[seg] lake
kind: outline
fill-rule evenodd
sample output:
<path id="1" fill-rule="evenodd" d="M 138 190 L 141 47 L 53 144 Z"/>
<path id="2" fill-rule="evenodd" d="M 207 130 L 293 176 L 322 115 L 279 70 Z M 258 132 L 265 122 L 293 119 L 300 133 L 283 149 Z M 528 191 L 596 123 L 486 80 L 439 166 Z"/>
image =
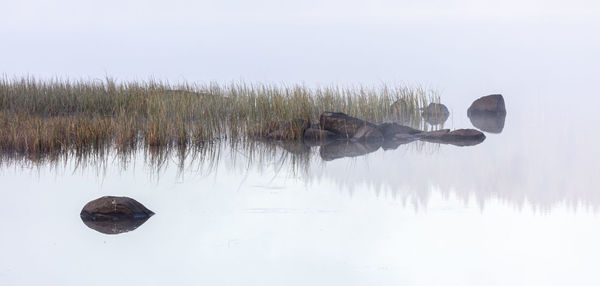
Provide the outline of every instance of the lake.
<path id="1" fill-rule="evenodd" d="M 88 285 L 101 285 L 107 283 L 163 284 L 282 285 L 332 284 L 337 285 L 532 285 L 593 285 L 596 278 L 594 263 L 600 253 L 598 208 L 600 204 L 598 150 L 595 141 L 584 135 L 599 122 L 590 105 L 577 106 L 558 96 L 527 96 L 516 91 L 505 93 L 507 114 L 501 133 L 486 133 L 486 140 L 477 145 L 464 147 L 418 141 L 387 150 L 379 149 L 366 155 L 333 159 L 323 155 L 323 148 L 259 142 L 244 144 L 214 143 L 197 150 L 140 150 L 126 155 L 113 153 L 80 157 L 74 156 L 36 162 L 28 159 L 4 158 L 0 170 L 5 205 L 1 208 L 0 277 L 11 285 L 28 285 L 50 280 L 58 284 L 84 283 Z M 89 228 L 80 220 L 79 213 L 87 202 L 106 195 L 132 197 L 156 213 L 136 230 L 109 236 Z M 470 101 L 486 94 L 454 96 L 442 94 L 441 99 L 451 110 L 451 116 L 444 124 L 445 129 L 474 128 L 466 114 Z"/>
<path id="2" fill-rule="evenodd" d="M 0 208 L 0 285 L 469 285 L 600 285 L 596 263 L 600 255 L 600 168 L 598 71 L 600 64 L 600 5 L 591 0 L 557 1 L 337 1 L 175 1 L 167 5 L 159 1 L 47 1 L 31 0 L 0 3 L 0 76 L 99 82 L 115 76 L 117 81 L 155 80 L 168 82 L 301 84 L 309 87 L 403 85 L 435 90 L 451 114 L 442 128 L 474 128 L 466 109 L 479 97 L 500 92 L 505 97 L 507 113 L 501 132 L 486 132 L 484 142 L 466 147 L 417 141 L 390 148 L 355 146 L 337 148 L 258 142 L 247 144 L 213 143 L 194 150 L 141 149 L 131 153 L 73 154 L 40 160 L 0 155 L 0 193 L 5 204 Z M 79 215 L 86 203 L 104 196 L 130 196 L 156 214 L 135 228 L 118 234 L 105 234 L 87 226 Z"/>

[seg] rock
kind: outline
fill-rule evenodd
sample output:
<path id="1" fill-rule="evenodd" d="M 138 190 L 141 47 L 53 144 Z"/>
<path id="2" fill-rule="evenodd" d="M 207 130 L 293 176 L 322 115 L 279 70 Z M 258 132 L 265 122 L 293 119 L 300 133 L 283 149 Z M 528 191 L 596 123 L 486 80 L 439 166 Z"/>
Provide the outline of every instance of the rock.
<path id="1" fill-rule="evenodd" d="M 484 141 L 486 137 L 483 133 L 477 130 L 471 129 L 461 129 L 450 131 L 447 129 L 435 131 L 428 132 L 424 132 L 420 134 L 421 140 L 434 143 L 449 144 L 460 146 L 471 146 L 476 145 Z"/>
<path id="2" fill-rule="evenodd" d="M 493 94 L 486 96 L 482 97 L 474 101 L 471 105 L 468 110 L 468 115 L 470 116 L 475 113 L 502 113 L 506 114 L 505 103 L 502 94 Z"/>
<path id="3" fill-rule="evenodd" d="M 380 148 L 382 141 L 369 141 L 357 142 L 343 141 L 337 140 L 330 143 L 326 145 L 320 147 L 320 155 L 323 160 L 328 161 L 346 157 L 355 157 L 365 155 L 369 153 L 377 151 Z"/>
<path id="4" fill-rule="evenodd" d="M 390 139 L 397 135 L 412 135 L 421 133 L 423 131 L 395 123 L 382 123 L 378 125 L 378 127 L 385 139 Z"/>
<path id="5" fill-rule="evenodd" d="M 289 122 L 274 122 L 266 125 L 261 131 L 260 136 L 261 138 L 279 140 L 293 140 L 302 138 L 304 133 L 310 126 L 309 122 L 301 119 L 297 119 Z"/>
<path id="6" fill-rule="evenodd" d="M 352 140 L 357 141 L 382 141 L 385 139 L 384 138 L 381 132 L 376 126 L 370 125 L 365 125 L 358 129 L 352 138 Z"/>
<path id="7" fill-rule="evenodd" d="M 422 115 L 426 122 L 433 125 L 443 124 L 449 117 L 450 113 L 448 109 L 445 105 L 436 103 L 430 103 L 427 107 L 423 109 Z"/>
<path id="8" fill-rule="evenodd" d="M 505 103 L 501 94 L 495 94 L 482 97 L 474 101 L 467 111 L 468 116 L 473 126 L 483 131 L 491 133 L 501 133 L 503 129 L 505 121 L 506 113 Z"/>
<path id="9" fill-rule="evenodd" d="M 130 231 L 135 229 L 145 222 L 149 218 L 155 214 L 136 200 L 126 197 L 121 197 L 105 196 L 87 203 L 83 208 L 80 214 L 82 221 L 89 227 L 100 232 L 107 234 L 116 234 Z"/>
<path id="10" fill-rule="evenodd" d="M 445 135 L 449 133 L 451 131 L 448 129 L 441 129 L 443 130 L 429 131 L 423 132 L 418 134 L 421 139 L 431 139 L 440 138 Z"/>
<path id="11" fill-rule="evenodd" d="M 321 129 L 330 131 L 334 133 L 338 136 L 346 139 L 350 139 L 354 137 L 357 131 L 362 127 L 367 126 L 371 126 L 376 128 L 376 125 L 372 123 L 353 117 L 347 115 L 343 113 L 333 112 L 323 112 L 320 117 L 320 125 Z"/>

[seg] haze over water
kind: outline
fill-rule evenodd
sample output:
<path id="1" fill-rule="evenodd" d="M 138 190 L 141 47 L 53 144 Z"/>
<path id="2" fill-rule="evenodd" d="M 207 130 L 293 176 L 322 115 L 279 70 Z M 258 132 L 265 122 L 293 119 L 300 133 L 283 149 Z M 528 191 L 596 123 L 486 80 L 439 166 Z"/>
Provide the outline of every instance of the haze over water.
<path id="1" fill-rule="evenodd" d="M 276 145 L 251 149 L 218 144 L 211 148 L 219 157 L 187 157 L 182 167 L 176 151 L 170 154 L 159 168 L 140 150 L 125 163 L 112 153 L 101 159 L 104 163 L 79 163 L 73 159 L 53 165 L 9 160 L 0 165 L 1 192 L 6 203 L 0 210 L 0 285 L 147 284 L 224 285 L 598 285 L 595 263 L 600 252 L 598 224 L 600 157 L 595 129 L 600 122 L 596 113 L 600 39 L 595 36 L 600 29 L 599 7 L 594 1 L 576 1 L 567 5 L 557 1 L 433 1 L 398 4 L 387 1 L 326 1 L 285 4 L 274 1 L 239 3 L 232 1 L 163 4 L 159 2 L 102 2 L 60 1 L 51 5 L 40 0 L 0 4 L 4 15 L 0 20 L 0 72 L 9 77 L 28 75 L 40 78 L 147 80 L 151 78 L 173 82 L 231 82 L 303 83 L 309 86 L 396 83 L 435 88 L 451 113 L 445 128 L 474 128 L 465 112 L 473 100 L 488 94 L 502 93 L 506 101 L 507 115 L 503 131 L 470 148 L 416 142 L 391 150 L 379 150 L 365 156 L 322 161 L 318 147 L 297 156 Z M 135 231 L 109 236 L 85 227 L 78 215 L 84 204 L 103 195 L 130 196 L 157 213 Z"/>

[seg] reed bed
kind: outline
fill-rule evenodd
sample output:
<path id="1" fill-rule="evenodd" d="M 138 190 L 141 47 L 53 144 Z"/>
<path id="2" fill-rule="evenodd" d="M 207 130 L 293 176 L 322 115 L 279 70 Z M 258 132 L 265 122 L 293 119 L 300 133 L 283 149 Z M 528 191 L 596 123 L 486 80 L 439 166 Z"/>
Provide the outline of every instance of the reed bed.
<path id="1" fill-rule="evenodd" d="M 435 92 L 422 88 L 394 87 L 383 85 L 376 87 L 328 87 L 312 88 L 302 85 L 285 85 L 251 84 L 240 82 L 225 84 L 172 84 L 156 81 L 119 83 L 110 79 L 102 81 L 37 80 L 32 78 L 4 79 L 0 80 L 0 152 L 11 152 L 27 154 L 95 150 L 110 148 L 125 151 L 141 147 L 185 147 L 191 145 L 200 145 L 219 140 L 236 141 L 262 137 L 265 129 L 275 125 L 300 119 L 316 123 L 322 111 L 343 112 L 353 116 L 374 122 L 392 121 L 401 118 L 408 124 L 418 128 L 423 125 L 419 110 L 431 102 L 439 102 L 439 98 Z M 393 107 L 396 102 L 402 102 L 402 108 Z M 290 132 L 290 139 L 298 138 L 296 133 Z"/>

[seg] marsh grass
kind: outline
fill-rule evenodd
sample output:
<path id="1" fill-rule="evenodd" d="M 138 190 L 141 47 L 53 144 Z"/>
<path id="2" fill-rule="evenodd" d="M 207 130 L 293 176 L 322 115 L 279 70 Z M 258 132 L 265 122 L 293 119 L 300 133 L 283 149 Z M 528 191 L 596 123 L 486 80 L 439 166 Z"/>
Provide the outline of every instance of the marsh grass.
<path id="1" fill-rule="evenodd" d="M 418 128 L 423 126 L 419 110 L 431 102 L 439 102 L 438 96 L 432 91 L 421 88 L 393 87 L 384 85 L 377 87 L 331 87 L 311 88 L 301 85 L 281 85 L 234 83 L 223 85 L 215 84 L 181 84 L 175 85 L 158 81 L 118 83 L 111 79 L 100 81 L 77 81 L 59 80 L 43 81 L 30 78 L 9 79 L 4 77 L 0 82 L 0 152 L 25 154 L 98 151 L 112 147 L 124 153 L 140 147 L 179 147 L 198 146 L 219 140 L 239 141 L 263 137 L 265 129 L 300 119 L 315 123 L 323 111 L 343 112 L 353 116 L 374 122 L 392 121 L 401 118 L 408 124 Z M 299 135 L 293 124 L 288 124 L 289 131 L 284 139 L 297 139 Z M 406 106 L 399 110 L 391 106 L 400 99 Z"/>

